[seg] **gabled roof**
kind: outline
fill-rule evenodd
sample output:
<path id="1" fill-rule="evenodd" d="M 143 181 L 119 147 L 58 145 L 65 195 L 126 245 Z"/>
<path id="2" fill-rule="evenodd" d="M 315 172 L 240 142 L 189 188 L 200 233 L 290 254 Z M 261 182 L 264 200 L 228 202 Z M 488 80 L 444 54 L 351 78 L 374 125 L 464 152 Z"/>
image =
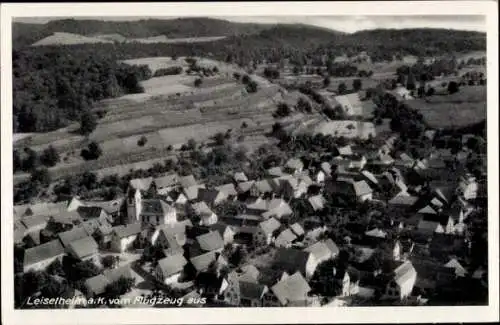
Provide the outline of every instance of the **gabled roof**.
<path id="1" fill-rule="evenodd" d="M 82 259 L 95 254 L 98 252 L 98 245 L 95 241 L 93 237 L 89 236 L 82 238 L 71 242 L 69 245 L 70 248 L 77 258 Z"/>
<path id="2" fill-rule="evenodd" d="M 305 233 L 304 229 L 303 228 L 299 223 L 295 223 L 291 225 L 290 228 L 294 233 L 295 235 L 300 236 L 304 235 Z"/>
<path id="3" fill-rule="evenodd" d="M 410 207 L 414 205 L 418 200 L 418 197 L 407 195 L 403 195 L 399 194 L 395 196 L 388 202 L 388 203 L 392 205 L 401 205 Z"/>
<path id="4" fill-rule="evenodd" d="M 251 264 L 248 264 L 243 266 L 238 270 L 234 271 L 238 277 L 239 281 L 252 282 L 258 282 L 260 272 L 255 266 Z"/>
<path id="5" fill-rule="evenodd" d="M 361 171 L 361 174 L 366 177 L 369 181 L 375 184 L 377 184 L 379 183 L 376 177 L 370 172 L 366 170 L 362 170 L 364 171 Z"/>
<path id="6" fill-rule="evenodd" d="M 224 232 L 228 229 L 234 232 L 233 228 L 230 226 L 226 224 L 218 222 L 218 223 L 213 224 L 208 227 L 211 229 L 211 230 L 219 232 L 220 235 L 223 236 Z"/>
<path id="7" fill-rule="evenodd" d="M 456 275 L 468 273 L 467 272 L 467 270 L 454 258 L 453 258 L 443 266 L 455 269 Z"/>
<path id="8" fill-rule="evenodd" d="M 198 197 L 198 193 L 200 188 L 205 188 L 205 185 L 192 185 L 194 186 L 184 187 L 183 192 L 183 193 L 188 200 L 193 200 L 197 198 Z"/>
<path id="9" fill-rule="evenodd" d="M 116 235 L 119 238 L 123 238 L 139 234 L 142 231 L 140 223 L 133 223 L 135 224 L 121 225 L 113 227 L 113 231 Z"/>
<path id="10" fill-rule="evenodd" d="M 164 278 L 166 278 L 183 271 L 184 267 L 188 262 L 187 261 L 182 254 L 176 254 L 178 255 L 174 255 L 166 257 L 158 261 L 158 268 L 162 273 Z"/>
<path id="11" fill-rule="evenodd" d="M 263 295 L 265 294 L 267 290 L 267 286 L 257 283 L 253 282 L 249 282 L 240 280 L 239 282 L 240 294 L 242 298 L 251 299 L 262 299 Z"/>
<path id="12" fill-rule="evenodd" d="M 191 258 L 190 261 L 194 268 L 199 272 L 206 270 L 213 262 L 216 262 L 223 265 L 227 265 L 227 261 L 221 256 L 223 255 L 217 255 L 217 253 L 212 251 L 213 252 L 208 252 L 204 254 Z"/>
<path id="13" fill-rule="evenodd" d="M 79 206 L 76 211 L 82 219 L 86 220 L 90 219 L 99 218 L 102 212 L 106 213 L 105 212 L 101 207 L 93 206 Z M 71 213 L 75 213 L 73 212 L 68 212 Z"/>
<path id="14" fill-rule="evenodd" d="M 233 179 L 237 182 L 244 182 L 248 181 L 248 179 L 246 175 L 242 172 L 236 172 L 233 177 Z"/>
<path id="15" fill-rule="evenodd" d="M 410 261 L 406 261 L 395 269 L 394 272 L 394 281 L 401 287 L 405 285 L 408 281 L 412 281 L 416 279 L 417 273 L 415 269 Z"/>
<path id="16" fill-rule="evenodd" d="M 209 216 L 213 214 L 213 212 L 207 204 L 203 201 L 199 202 L 197 202 L 191 205 L 197 215 L 202 216 Z"/>
<path id="17" fill-rule="evenodd" d="M 433 214 L 433 215 L 437 214 L 437 211 L 430 206 L 428 205 L 418 211 L 418 213 L 423 214 Z"/>
<path id="18" fill-rule="evenodd" d="M 223 193 L 227 196 L 235 196 L 238 194 L 234 185 L 235 184 L 229 183 L 227 184 L 226 184 L 216 187 L 216 190 L 221 191 L 219 192 Z"/>
<path id="19" fill-rule="evenodd" d="M 259 226 L 266 235 L 271 235 L 275 231 L 281 226 L 281 224 L 278 220 L 274 218 L 270 218 L 270 219 L 264 221 L 260 223 L 259 222 Z"/>
<path id="20" fill-rule="evenodd" d="M 325 260 L 331 258 L 339 253 L 339 249 L 331 239 L 326 240 L 328 241 L 319 241 L 304 249 L 305 252 L 309 252 L 310 253 L 314 256 L 316 260 Z"/>
<path id="21" fill-rule="evenodd" d="M 198 185 L 198 183 L 192 174 L 187 176 L 185 176 L 179 177 L 178 181 L 183 188 L 186 188 Z"/>
<path id="22" fill-rule="evenodd" d="M 269 193 L 273 191 L 273 189 L 270 184 L 268 180 L 259 180 L 261 181 L 256 181 L 253 185 L 253 186 L 260 194 Z"/>
<path id="23" fill-rule="evenodd" d="M 374 192 L 373 191 L 369 185 L 363 180 L 361 181 L 354 182 L 353 186 L 355 194 L 358 196 L 359 196 L 367 194 Z"/>
<path id="24" fill-rule="evenodd" d="M 305 274 L 306 272 L 306 265 L 311 253 L 294 248 L 278 248 L 274 257 L 274 265 L 278 267 L 282 270 L 290 274 L 299 271 Z"/>
<path id="25" fill-rule="evenodd" d="M 353 153 L 351 146 L 347 145 L 346 146 L 340 147 L 337 148 L 338 151 L 340 155 L 345 156 L 352 155 Z"/>
<path id="26" fill-rule="evenodd" d="M 71 230 L 59 233 L 58 235 L 59 239 L 64 247 L 68 247 L 69 246 L 71 242 L 84 238 L 90 235 L 87 232 L 83 227 L 74 227 Z"/>
<path id="27" fill-rule="evenodd" d="M 200 246 L 202 250 L 207 251 L 213 251 L 224 248 L 224 242 L 219 232 L 217 231 L 211 231 L 209 232 L 196 237 L 196 239 Z"/>
<path id="28" fill-rule="evenodd" d="M 18 208 L 19 214 L 20 217 L 33 215 L 34 216 L 38 215 L 49 216 L 57 214 L 67 210 L 68 201 L 60 201 L 62 202 L 50 203 L 41 203 L 29 205 L 25 208 Z"/>
<path id="29" fill-rule="evenodd" d="M 317 194 L 319 195 L 312 196 L 308 198 L 308 201 L 312 207 L 314 211 L 318 211 L 323 209 L 324 207 L 325 201 L 326 203 L 325 199 L 322 194 Z"/>
<path id="30" fill-rule="evenodd" d="M 201 188 L 199 189 L 198 190 L 198 199 L 204 202 L 206 202 L 210 204 L 214 203 L 217 200 L 226 198 L 227 196 L 226 194 L 216 189 L 211 189 Z"/>
<path id="31" fill-rule="evenodd" d="M 111 214 L 115 213 L 119 211 L 125 199 L 125 198 L 121 197 L 113 200 L 107 201 L 83 201 L 82 200 L 81 205 L 86 206 L 93 207 L 91 206 L 103 208 L 107 213 Z"/>
<path id="32" fill-rule="evenodd" d="M 249 191 L 255 182 L 256 181 L 250 180 L 252 181 L 240 182 L 238 183 L 237 188 L 238 192 L 241 193 L 245 193 Z"/>
<path id="33" fill-rule="evenodd" d="M 51 216 L 49 220 L 51 220 L 56 223 L 58 223 L 70 225 L 74 225 L 79 223 L 82 222 L 82 218 L 80 213 L 76 211 L 66 211 L 59 214 L 52 216 Z"/>
<path id="34" fill-rule="evenodd" d="M 145 178 L 141 178 L 131 179 L 129 183 L 129 185 L 132 189 L 137 190 L 145 191 L 149 189 L 153 181 L 153 179 L 152 177 L 149 177 Z"/>
<path id="35" fill-rule="evenodd" d="M 170 213 L 175 209 L 169 205 L 164 201 L 160 199 L 143 199 L 142 202 L 142 209 L 140 213 L 142 215 L 146 215 L 153 216 L 160 215 L 162 216 Z"/>
<path id="36" fill-rule="evenodd" d="M 247 209 L 263 211 L 263 212 L 268 210 L 269 204 L 270 203 L 266 200 L 259 198 L 254 202 L 246 205 Z"/>
<path id="37" fill-rule="evenodd" d="M 278 299 L 282 305 L 286 305 L 292 302 L 300 301 L 304 300 L 307 295 L 311 289 L 307 282 L 304 278 L 300 272 L 296 272 L 288 277 L 284 280 L 277 283 L 270 289 Z"/>
<path id="38" fill-rule="evenodd" d="M 95 295 L 99 295 L 104 293 L 107 285 L 111 283 L 110 282 L 107 277 L 102 274 L 99 274 L 99 275 L 89 278 L 85 280 L 85 284 L 90 293 L 92 293 Z"/>
<path id="39" fill-rule="evenodd" d="M 24 265 L 27 266 L 49 259 L 59 256 L 64 255 L 64 249 L 59 240 L 53 240 L 46 243 L 25 250 L 24 257 Z"/>
<path id="40" fill-rule="evenodd" d="M 49 216 L 38 215 L 34 215 L 32 216 L 27 216 L 20 219 L 21 222 L 28 230 L 35 227 L 45 227 L 46 224 L 49 219 Z"/>
<path id="41" fill-rule="evenodd" d="M 320 166 L 320 169 L 328 176 L 330 176 L 332 171 L 331 168 L 331 164 L 327 162 L 322 162 Z"/>
<path id="42" fill-rule="evenodd" d="M 269 200 L 268 203 L 268 211 L 264 212 L 262 215 L 264 218 L 273 217 L 273 216 L 278 218 L 279 219 L 283 217 L 284 216 L 288 216 L 292 214 L 293 212 L 291 208 L 287 202 L 282 199 L 276 198 Z"/>
<path id="43" fill-rule="evenodd" d="M 366 237 L 367 236 L 381 238 L 385 238 L 387 237 L 387 233 L 384 231 L 380 229 L 376 228 L 373 229 L 365 232 Z"/>
<path id="44" fill-rule="evenodd" d="M 169 187 L 177 185 L 179 182 L 179 177 L 177 173 L 171 173 L 173 174 L 168 174 L 154 179 L 154 182 L 157 188 L 157 189 Z"/>
<path id="45" fill-rule="evenodd" d="M 291 244 L 295 239 L 296 241 L 297 237 L 290 228 L 288 228 L 284 230 L 277 236 L 276 241 L 276 243 L 287 244 Z"/>
<path id="46" fill-rule="evenodd" d="M 399 155 L 399 159 L 405 162 L 409 162 L 413 163 L 414 160 L 407 154 L 403 152 Z"/>

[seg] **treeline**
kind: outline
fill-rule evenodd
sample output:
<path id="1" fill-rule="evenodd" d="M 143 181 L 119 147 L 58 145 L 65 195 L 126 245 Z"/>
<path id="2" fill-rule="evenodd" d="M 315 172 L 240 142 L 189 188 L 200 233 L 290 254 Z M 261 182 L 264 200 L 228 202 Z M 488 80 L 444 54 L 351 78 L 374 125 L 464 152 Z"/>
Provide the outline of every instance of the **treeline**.
<path id="1" fill-rule="evenodd" d="M 66 126 L 71 121 L 78 121 L 83 113 L 89 111 L 95 101 L 131 93 L 139 93 L 144 91 L 139 82 L 149 78 L 153 75 L 147 66 L 132 66 L 118 63 L 109 48 L 107 52 L 97 51 L 92 54 L 74 50 L 70 47 L 62 47 L 49 47 L 41 49 L 27 49 L 13 52 L 13 110 L 14 132 L 45 132 Z"/>

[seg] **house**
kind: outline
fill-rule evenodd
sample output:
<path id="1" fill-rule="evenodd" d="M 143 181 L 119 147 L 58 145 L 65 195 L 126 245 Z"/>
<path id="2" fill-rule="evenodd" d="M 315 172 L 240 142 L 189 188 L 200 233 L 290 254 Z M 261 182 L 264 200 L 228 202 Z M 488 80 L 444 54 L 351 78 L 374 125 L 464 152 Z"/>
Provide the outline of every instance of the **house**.
<path id="1" fill-rule="evenodd" d="M 415 246 L 415 244 L 410 240 L 397 240 L 394 242 L 393 251 L 393 257 L 394 261 L 406 261 L 412 252 Z"/>
<path id="2" fill-rule="evenodd" d="M 104 210 L 109 217 L 112 223 L 115 221 L 119 220 L 122 214 L 122 209 L 125 199 L 123 198 L 118 198 L 113 200 L 105 201 L 82 201 L 75 197 L 69 203 L 67 211 L 77 211 L 79 207 L 98 207 Z"/>
<path id="3" fill-rule="evenodd" d="M 271 177 L 274 178 L 284 176 L 285 174 L 282 169 L 282 168 L 278 166 L 276 167 L 272 167 L 266 170 L 266 174 Z"/>
<path id="4" fill-rule="evenodd" d="M 328 190 L 337 195 L 356 200 L 358 202 L 362 202 L 368 200 L 372 200 L 372 194 L 373 192 L 369 185 L 363 180 L 359 181 L 355 181 L 354 179 L 350 178 L 340 177 L 333 181 L 328 184 Z"/>
<path id="5" fill-rule="evenodd" d="M 215 189 L 225 195 L 227 199 L 232 199 L 236 197 L 238 193 L 234 184 L 230 183 L 216 187 Z"/>
<path id="6" fill-rule="evenodd" d="M 339 105 L 343 111 L 346 116 L 362 116 L 364 110 L 358 93 L 351 93 L 351 94 L 335 96 L 334 99 L 334 106 Z"/>
<path id="7" fill-rule="evenodd" d="M 393 272 L 393 277 L 389 282 L 386 287 L 385 294 L 388 299 L 397 299 L 402 300 L 410 296 L 413 289 L 415 285 L 417 278 L 417 272 L 413 265 L 410 261 L 406 261 L 397 267 Z"/>
<path id="8" fill-rule="evenodd" d="M 218 219 L 217 215 L 216 215 L 204 201 L 203 201 L 192 204 L 192 208 L 194 211 L 195 215 L 199 217 L 200 219 L 200 225 L 203 225 L 208 226 L 217 223 Z"/>
<path id="9" fill-rule="evenodd" d="M 23 219 L 26 217 L 32 216 L 47 217 L 52 215 L 56 215 L 63 212 L 68 210 L 68 201 L 63 201 L 55 203 L 41 203 L 28 205 L 16 206 L 14 208 L 14 214 L 19 218 Z"/>
<path id="10" fill-rule="evenodd" d="M 295 240 L 297 240 L 297 236 L 294 233 L 290 228 L 288 228 L 284 230 L 276 237 L 275 242 L 275 246 L 278 247 L 290 247 Z"/>
<path id="11" fill-rule="evenodd" d="M 185 231 L 180 231 L 172 227 L 166 226 L 159 226 L 151 236 L 151 243 L 156 246 L 162 248 L 166 256 L 175 255 L 184 252 L 183 246 L 186 242 L 186 236 Z"/>
<path id="12" fill-rule="evenodd" d="M 374 228 L 365 232 L 365 236 L 370 237 L 382 239 L 385 239 L 387 236 L 387 232 L 386 232 L 383 230 L 378 228 Z"/>
<path id="13" fill-rule="evenodd" d="M 254 202 L 246 204 L 246 213 L 252 215 L 261 215 L 266 212 L 267 212 L 269 207 L 269 201 L 261 198 L 257 198 Z"/>
<path id="14" fill-rule="evenodd" d="M 312 184 L 312 180 L 306 178 L 302 178 L 291 176 L 281 176 L 283 177 L 273 179 L 272 181 L 276 189 L 280 189 L 277 191 L 282 194 L 287 198 L 298 198 L 307 193 L 308 187 Z"/>
<path id="15" fill-rule="evenodd" d="M 349 157 L 353 155 L 354 154 L 350 145 L 345 145 L 347 146 L 338 147 L 337 150 L 340 156 L 345 157 Z"/>
<path id="16" fill-rule="evenodd" d="M 188 262 L 181 253 L 176 255 L 172 255 L 159 260 L 157 266 L 155 270 L 155 278 L 160 282 L 164 284 L 171 285 L 169 284 L 177 283 L 182 274 L 184 268 Z"/>
<path id="17" fill-rule="evenodd" d="M 179 175 L 176 173 L 171 173 L 154 179 L 153 183 L 156 189 L 157 194 L 164 195 L 166 195 L 174 189 L 179 185 Z"/>
<path id="18" fill-rule="evenodd" d="M 393 209 L 396 209 L 404 211 L 410 210 L 416 203 L 418 201 L 418 197 L 409 195 L 404 193 L 400 193 L 388 201 L 388 205 Z"/>
<path id="19" fill-rule="evenodd" d="M 82 220 L 85 221 L 93 219 L 96 219 L 100 221 L 100 222 L 104 222 L 113 223 L 113 217 L 108 214 L 105 210 L 104 208 L 96 206 L 81 206 L 76 209 L 76 211 Z M 73 213 L 69 211 L 66 215 L 69 213 Z M 67 217 L 69 217 L 73 219 L 73 217 L 69 216 Z"/>
<path id="20" fill-rule="evenodd" d="M 270 218 L 266 220 L 259 223 L 258 228 L 254 235 L 254 242 L 256 246 L 262 246 L 269 245 L 272 243 L 275 232 L 281 227 L 281 223 L 277 219 L 273 218 Z"/>
<path id="21" fill-rule="evenodd" d="M 293 211 L 292 212 L 291 208 L 287 202 L 282 199 L 276 198 L 274 198 L 267 202 L 267 211 L 261 214 L 263 218 L 269 218 L 274 217 L 278 219 L 292 215 Z"/>
<path id="22" fill-rule="evenodd" d="M 330 239 L 326 240 L 317 242 L 304 249 L 304 251 L 312 254 L 318 265 L 325 261 L 336 257 L 340 252 L 336 244 Z"/>
<path id="23" fill-rule="evenodd" d="M 380 185 L 378 180 L 375 176 L 374 174 L 369 171 L 365 170 L 362 170 L 360 174 L 370 187 L 375 188 L 379 186 Z"/>
<path id="24" fill-rule="evenodd" d="M 74 227 L 74 228 L 68 231 L 62 232 L 58 234 L 58 237 L 62 245 L 66 250 L 72 242 L 86 237 L 90 235 L 85 229 L 84 227 Z"/>
<path id="25" fill-rule="evenodd" d="M 26 233 L 29 233 L 39 231 L 43 229 L 47 226 L 49 218 L 51 217 L 40 215 L 35 215 L 31 216 L 27 216 L 20 219 L 21 224 L 26 228 Z"/>
<path id="26" fill-rule="evenodd" d="M 260 197 L 267 194 L 271 194 L 273 191 L 273 189 L 271 185 L 268 180 L 261 180 L 253 183 L 249 190 L 250 196 L 255 197 Z"/>
<path id="27" fill-rule="evenodd" d="M 365 166 L 367 164 L 367 160 L 365 156 L 363 155 L 354 155 L 349 159 L 349 163 L 348 167 L 349 169 L 358 170 L 362 170 Z"/>
<path id="28" fill-rule="evenodd" d="M 181 187 L 185 189 L 191 187 L 198 185 L 198 183 L 194 177 L 193 175 L 186 175 L 188 176 L 183 176 L 178 178 L 178 181 Z"/>
<path id="29" fill-rule="evenodd" d="M 275 255 L 274 262 L 274 266 L 290 274 L 298 271 L 303 274 L 307 279 L 311 278 L 315 271 L 318 264 L 318 262 L 315 257 L 312 253 L 294 248 L 283 248 L 278 248 L 278 249 Z"/>
<path id="30" fill-rule="evenodd" d="M 198 195 L 197 199 L 205 203 L 210 206 L 215 206 L 227 200 L 228 196 L 223 192 L 219 190 L 215 189 L 198 188 Z"/>
<path id="31" fill-rule="evenodd" d="M 206 188 L 205 187 L 204 183 L 200 185 L 194 185 L 187 187 L 183 187 L 183 191 L 182 192 L 183 196 L 188 200 L 186 201 L 194 201 L 198 199 L 199 188 L 200 189 Z"/>
<path id="32" fill-rule="evenodd" d="M 112 232 L 111 247 L 114 251 L 119 252 L 123 252 L 132 247 L 132 245 L 142 231 L 140 223 L 133 223 L 135 224 L 122 225 L 114 227 L 113 228 Z"/>
<path id="33" fill-rule="evenodd" d="M 478 189 L 478 184 L 475 177 L 469 174 L 464 175 L 466 176 L 461 177 L 459 183 L 458 187 L 456 191 L 457 195 L 461 196 L 462 197 L 466 200 L 471 200 L 476 198 L 477 197 Z"/>
<path id="34" fill-rule="evenodd" d="M 144 191 L 148 191 L 150 188 L 153 182 L 153 178 L 151 177 L 146 177 L 148 178 L 143 178 L 131 179 L 129 182 L 129 188 L 133 189 L 134 190 Z"/>
<path id="35" fill-rule="evenodd" d="M 229 283 L 226 276 L 217 271 L 218 272 L 208 272 L 204 271 L 199 273 L 196 277 L 195 281 L 195 285 L 198 289 L 199 293 L 215 302 L 219 302 L 224 303 L 226 298 L 224 294 L 229 287 Z"/>
<path id="36" fill-rule="evenodd" d="M 318 169 L 314 169 L 311 174 L 312 174 L 312 179 L 313 179 L 315 183 L 320 183 L 320 184 L 324 182 L 327 176 L 327 174 L 320 168 Z"/>
<path id="37" fill-rule="evenodd" d="M 308 201 L 314 211 L 320 211 L 324 208 L 326 201 L 322 194 L 317 194 L 319 195 L 312 196 L 308 198 Z"/>
<path id="38" fill-rule="evenodd" d="M 290 225 L 290 228 L 293 232 L 298 238 L 303 237 L 305 234 L 305 232 L 302 226 L 298 223 L 293 223 L 295 224 Z"/>
<path id="39" fill-rule="evenodd" d="M 88 236 L 83 238 L 73 241 L 69 244 L 68 249 L 69 254 L 74 258 L 80 261 L 90 261 L 96 264 L 99 263 L 99 256 L 98 245 L 92 236 Z"/>
<path id="40" fill-rule="evenodd" d="M 93 211 L 83 211 L 85 210 L 79 208 L 81 211 L 66 211 L 56 215 L 51 216 L 48 220 L 47 225 L 55 224 L 59 224 L 65 227 L 72 228 L 72 226 L 77 225 L 87 220 L 96 218 L 96 219 L 104 222 L 108 222 L 108 220 L 112 220 L 101 208 L 95 207 L 90 209 Z M 86 212 L 90 212 L 87 216 Z"/>
<path id="41" fill-rule="evenodd" d="M 219 232 L 217 231 L 209 231 L 209 232 L 196 237 L 196 240 L 199 246 L 203 251 L 214 252 L 220 252 L 223 250 L 224 246 L 224 241 Z"/>
<path id="42" fill-rule="evenodd" d="M 194 268 L 197 273 L 207 271 L 210 266 L 216 264 L 217 267 L 227 266 L 229 264 L 227 262 L 221 254 L 214 251 L 210 251 L 210 252 L 190 258 L 190 262 Z"/>
<path id="43" fill-rule="evenodd" d="M 239 182 L 237 185 L 237 192 L 240 194 L 245 194 L 249 192 L 253 185 L 254 185 L 255 181 L 251 180 L 252 181 L 243 182 Z"/>
<path id="44" fill-rule="evenodd" d="M 235 231 L 232 227 L 226 224 L 220 223 L 216 223 L 212 225 L 211 224 L 210 228 L 212 231 L 216 231 L 220 234 L 223 239 L 225 245 L 233 243 L 234 239 Z"/>
<path id="45" fill-rule="evenodd" d="M 161 199 L 142 199 L 141 191 L 137 190 L 134 192 L 130 191 L 128 195 L 127 203 L 128 223 L 137 223 L 157 225 L 171 223 L 175 223 L 177 220 L 176 210 L 164 201 Z"/>
<path id="46" fill-rule="evenodd" d="M 468 272 L 467 271 L 455 258 L 452 258 L 443 266 L 454 269 L 457 277 L 465 277 Z"/>
<path id="47" fill-rule="evenodd" d="M 84 284 L 87 290 L 88 294 L 89 297 L 93 297 L 101 295 L 106 292 L 105 291 L 107 286 L 111 283 L 105 275 L 101 274 L 92 277 L 85 280 Z"/>
<path id="48" fill-rule="evenodd" d="M 290 174 L 296 174 L 302 172 L 304 166 L 303 162 L 299 159 L 295 158 L 292 158 L 288 160 L 285 165 L 285 172 L 289 173 Z"/>
<path id="49" fill-rule="evenodd" d="M 453 219 L 449 216 L 442 214 L 424 214 L 420 220 L 417 226 L 417 231 L 424 233 L 430 234 L 435 233 L 441 233 L 450 234 L 454 232 L 454 224 Z"/>
<path id="50" fill-rule="evenodd" d="M 322 162 L 320 165 L 320 170 L 325 174 L 325 178 L 328 177 L 330 177 L 332 174 L 332 167 L 330 163 L 326 162 Z"/>
<path id="51" fill-rule="evenodd" d="M 237 183 L 243 182 L 247 182 L 248 180 L 247 176 L 242 172 L 236 172 L 233 177 L 233 180 Z"/>
<path id="52" fill-rule="evenodd" d="M 285 306 L 308 306 L 309 304 L 308 293 L 312 290 L 300 272 L 296 272 L 275 284 L 264 296 L 264 306 L 274 306 L 278 307 Z"/>
<path id="53" fill-rule="evenodd" d="M 35 247 L 26 249 L 24 255 L 23 272 L 34 271 L 38 271 L 44 269 L 52 263 L 57 260 L 61 261 L 63 256 L 65 255 L 65 251 L 59 240 L 53 240 Z"/>

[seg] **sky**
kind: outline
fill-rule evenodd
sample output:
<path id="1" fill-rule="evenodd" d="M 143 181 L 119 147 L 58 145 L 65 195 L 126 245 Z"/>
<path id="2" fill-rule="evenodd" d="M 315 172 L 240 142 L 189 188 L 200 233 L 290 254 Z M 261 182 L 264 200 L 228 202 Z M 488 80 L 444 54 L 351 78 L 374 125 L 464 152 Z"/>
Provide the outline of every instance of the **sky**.
<path id="1" fill-rule="evenodd" d="M 486 32 L 486 17 L 479 15 L 442 15 L 410 16 L 405 16 L 257 16 L 211 17 L 237 22 L 268 23 L 300 23 L 322 27 L 349 33 L 361 30 L 384 28 L 394 28 L 398 29 L 403 28 L 441 28 L 477 31 Z M 167 19 L 170 17 L 67 17 L 77 19 L 94 19 L 114 21 L 131 21 L 150 18 L 161 19 Z M 46 17 L 25 17 L 21 18 L 16 18 L 14 21 L 34 23 L 45 23 L 51 20 L 60 19 L 63 17 L 54 18 Z"/>

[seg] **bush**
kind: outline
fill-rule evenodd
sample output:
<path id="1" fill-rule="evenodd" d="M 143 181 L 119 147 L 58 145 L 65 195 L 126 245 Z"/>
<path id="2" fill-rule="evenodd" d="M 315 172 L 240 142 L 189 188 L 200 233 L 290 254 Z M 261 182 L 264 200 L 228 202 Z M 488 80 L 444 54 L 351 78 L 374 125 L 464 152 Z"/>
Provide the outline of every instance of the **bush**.
<path id="1" fill-rule="evenodd" d="M 33 150 L 29 148 L 25 148 L 24 151 L 26 155 L 26 157 L 22 162 L 22 170 L 25 171 L 31 171 L 38 167 L 40 163 L 39 157 L 37 153 Z"/>
<path id="2" fill-rule="evenodd" d="M 115 265 L 117 261 L 117 259 L 115 256 L 111 255 L 108 255 L 101 258 L 101 263 L 104 268 L 113 268 Z"/>
<path id="3" fill-rule="evenodd" d="M 297 108 L 299 111 L 304 112 L 311 113 L 312 111 L 312 107 L 311 103 L 307 100 L 301 97 L 298 101 L 297 104 Z"/>
<path id="4" fill-rule="evenodd" d="M 167 151 L 172 151 L 173 150 L 173 146 L 171 145 L 170 144 L 167 148 Z"/>
<path id="5" fill-rule="evenodd" d="M 266 78 L 275 79 L 279 78 L 280 74 L 278 70 L 274 68 L 268 67 L 267 66 L 264 70 L 264 75 Z"/>
<path id="6" fill-rule="evenodd" d="M 241 76 L 241 74 L 236 72 L 234 72 L 233 75 L 234 79 L 239 80 Z"/>
<path id="7" fill-rule="evenodd" d="M 258 90 L 258 86 L 256 82 L 252 80 L 247 84 L 246 89 L 248 93 L 254 93 Z"/>
<path id="8" fill-rule="evenodd" d="M 97 120 L 95 116 L 95 115 L 88 111 L 83 113 L 80 119 L 80 128 L 79 130 L 82 135 L 86 136 L 90 134 L 96 129 L 97 125 Z"/>
<path id="9" fill-rule="evenodd" d="M 246 122 L 242 122 L 241 127 L 242 129 L 243 127 L 243 129 L 248 127 L 248 124 Z"/>
<path id="10" fill-rule="evenodd" d="M 41 153 L 40 159 L 41 163 L 45 166 L 50 167 L 54 166 L 60 161 L 60 157 L 56 149 L 51 145 L 49 145 L 49 147 L 43 150 L 42 155 Z"/>
<path id="11" fill-rule="evenodd" d="M 51 177 L 47 168 L 43 167 L 38 169 L 37 169 L 32 172 L 30 178 L 30 182 L 35 183 L 39 183 L 42 185 L 47 186 L 49 185 L 51 181 Z"/>
<path id="12" fill-rule="evenodd" d="M 362 89 L 362 81 L 359 79 L 355 79 L 353 82 L 353 88 L 356 92 Z"/>
<path id="13" fill-rule="evenodd" d="M 323 81 L 323 84 L 325 88 L 329 86 L 331 82 L 330 79 L 330 77 L 328 76 L 326 76 Z"/>
<path id="14" fill-rule="evenodd" d="M 196 87 L 200 87 L 202 83 L 203 82 L 201 78 L 197 78 L 194 82 L 194 86 Z"/>
<path id="15" fill-rule="evenodd" d="M 448 85 L 448 92 L 451 94 L 457 93 L 459 90 L 459 86 L 457 82 L 453 81 L 451 81 Z"/>
<path id="16" fill-rule="evenodd" d="M 147 143 L 147 138 L 144 136 L 143 136 L 138 140 L 137 144 L 142 147 L 143 146 Z"/>
<path id="17" fill-rule="evenodd" d="M 88 160 L 97 160 L 102 153 L 102 150 L 97 142 L 91 142 L 88 146 L 88 148 L 82 150 L 80 155 L 83 159 Z"/>
<path id="18" fill-rule="evenodd" d="M 249 76 L 248 75 L 244 75 L 241 79 L 241 80 L 243 84 L 248 84 L 251 80 Z"/>
<path id="19" fill-rule="evenodd" d="M 289 106 L 285 103 L 284 104 L 283 102 L 278 104 L 275 114 L 278 117 L 285 117 L 290 115 L 291 114 L 291 110 Z"/>
<path id="20" fill-rule="evenodd" d="M 183 69 L 182 67 L 178 66 L 174 66 L 172 67 L 162 68 L 155 71 L 154 76 L 155 77 L 173 75 L 178 75 L 182 73 Z"/>
<path id="21" fill-rule="evenodd" d="M 343 94 L 347 91 L 347 87 L 345 83 L 340 83 L 338 87 L 338 92 L 339 94 Z"/>

